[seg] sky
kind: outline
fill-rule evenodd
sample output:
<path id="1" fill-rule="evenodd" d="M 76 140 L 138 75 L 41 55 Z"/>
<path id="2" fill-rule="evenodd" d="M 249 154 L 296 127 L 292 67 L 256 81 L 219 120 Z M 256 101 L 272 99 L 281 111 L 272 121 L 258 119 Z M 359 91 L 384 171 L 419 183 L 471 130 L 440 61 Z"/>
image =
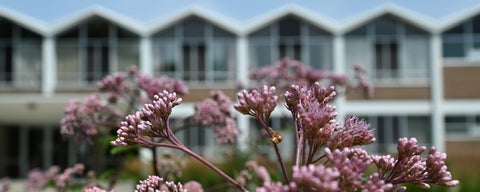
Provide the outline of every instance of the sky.
<path id="1" fill-rule="evenodd" d="M 366 0 L 299 0 L 295 1 L 291 0 L 0 0 L 0 6 L 5 7 L 42 21 L 46 23 L 51 23 L 61 19 L 81 10 L 96 5 L 104 7 L 144 23 L 148 23 L 168 15 L 192 5 L 202 7 L 240 22 L 245 22 L 263 14 L 289 4 L 296 4 L 324 16 L 328 17 L 341 21 L 367 11 L 383 4 L 389 3 L 393 3 L 425 15 L 434 19 L 440 19 L 475 6 L 480 6 L 480 1 L 476 0 Z"/>

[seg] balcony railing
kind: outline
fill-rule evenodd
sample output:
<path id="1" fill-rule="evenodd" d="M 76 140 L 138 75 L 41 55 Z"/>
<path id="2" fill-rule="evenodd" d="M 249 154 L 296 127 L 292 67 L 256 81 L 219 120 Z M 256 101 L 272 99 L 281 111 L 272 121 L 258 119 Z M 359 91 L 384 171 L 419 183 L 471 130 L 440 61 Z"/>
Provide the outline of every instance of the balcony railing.
<path id="1" fill-rule="evenodd" d="M 375 83 L 384 84 L 408 84 L 412 83 L 417 84 L 423 84 L 428 83 L 428 69 L 375 69 L 371 72 L 368 72 L 371 74 L 371 78 Z"/>
<path id="2" fill-rule="evenodd" d="M 8 72 L 0 72 L 0 88 L 11 88 L 30 89 L 40 89 L 41 84 L 40 73 L 41 72 L 37 71 L 31 70 L 33 71 L 16 72 L 12 73 Z"/>
<path id="3" fill-rule="evenodd" d="M 58 88 L 70 88 L 91 87 L 95 85 L 97 81 L 102 79 L 104 76 L 117 71 L 123 71 L 127 70 L 128 66 L 139 64 L 139 49 L 138 40 L 132 39 L 117 39 L 115 43 L 109 43 L 107 39 L 104 38 L 94 39 L 90 39 L 81 45 L 78 40 L 72 39 L 60 39 L 57 44 L 57 84 Z"/>
<path id="4" fill-rule="evenodd" d="M 190 84 L 234 84 L 236 77 L 236 51 L 235 40 L 228 38 L 216 38 L 210 41 L 202 41 L 191 39 L 182 41 L 166 38 L 156 38 L 154 41 L 153 51 L 154 75 L 158 77 L 164 75 L 168 75 L 169 77 L 178 78 L 183 80 Z"/>
<path id="5" fill-rule="evenodd" d="M 59 88 L 65 89 L 66 88 L 75 88 L 90 87 L 94 87 L 97 85 L 97 81 L 101 80 L 104 76 L 108 75 L 108 73 L 100 72 L 57 72 L 57 77 L 58 81 L 57 83 Z"/>

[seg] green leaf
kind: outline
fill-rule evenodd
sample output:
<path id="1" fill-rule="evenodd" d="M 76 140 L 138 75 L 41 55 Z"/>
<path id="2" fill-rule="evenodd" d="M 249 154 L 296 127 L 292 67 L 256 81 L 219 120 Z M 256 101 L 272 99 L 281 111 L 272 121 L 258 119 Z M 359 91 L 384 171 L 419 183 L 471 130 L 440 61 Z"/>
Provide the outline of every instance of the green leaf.
<path id="1" fill-rule="evenodd" d="M 137 146 L 129 146 L 127 147 L 114 147 L 110 150 L 110 154 L 113 155 L 122 154 L 126 154 L 126 153 L 138 151 L 139 147 Z"/>
<path id="2" fill-rule="evenodd" d="M 117 136 L 105 136 L 100 138 L 102 145 L 106 148 L 110 147 L 111 146 L 110 142 L 115 140 Z"/>

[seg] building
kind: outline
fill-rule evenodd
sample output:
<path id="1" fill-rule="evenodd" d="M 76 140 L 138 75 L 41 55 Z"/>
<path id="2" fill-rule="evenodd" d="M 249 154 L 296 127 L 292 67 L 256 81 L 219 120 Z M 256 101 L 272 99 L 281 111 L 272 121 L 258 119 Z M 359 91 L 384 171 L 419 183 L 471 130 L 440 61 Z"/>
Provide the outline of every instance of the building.
<path id="1" fill-rule="evenodd" d="M 23 177 L 29 169 L 57 164 L 64 166 L 73 164 L 79 159 L 84 148 L 71 141 L 65 145 L 57 129 L 66 103 L 71 98 L 82 98 L 95 89 L 95 82 L 106 74 L 124 70 L 133 63 L 148 75 L 159 76 L 165 74 L 185 80 L 191 87 L 190 94 L 184 98 L 185 102 L 174 110 L 174 118 L 193 113 L 193 105 L 209 95 L 210 89 L 222 89 L 234 99 L 237 81 L 249 86 L 248 71 L 253 68 L 268 65 L 285 56 L 300 60 L 312 67 L 352 75 L 353 64 L 363 65 L 369 72 L 369 80 L 374 83 L 376 90 L 373 98 L 366 100 L 354 94 L 345 95 L 336 101 L 340 117 L 355 114 L 365 118 L 376 128 L 377 142 L 369 149 L 381 152 L 391 152 L 399 136 L 418 137 L 421 144 L 437 146 L 441 150 L 460 157 L 466 153 L 463 149 L 478 145 L 480 140 L 480 90 L 475 88 L 480 79 L 480 6 L 464 11 L 443 20 L 436 20 L 395 5 L 388 4 L 342 21 L 329 19 L 299 6 L 291 5 L 277 9 L 243 24 L 204 9 L 192 7 L 149 24 L 144 24 L 101 7 L 92 7 L 65 18 L 57 23 L 47 24 L 6 8 L 0 8 L 0 158 L 0 176 Z M 211 131 L 193 130 L 180 135 L 194 150 L 204 150 L 204 154 L 214 156 L 216 151 Z M 241 131 L 239 148 L 245 149 L 252 133 L 247 128 L 253 124 L 249 118 L 240 115 L 236 118 Z M 273 114 L 272 126 L 285 126 L 284 114 L 288 114 L 285 108 L 278 107 Z"/>

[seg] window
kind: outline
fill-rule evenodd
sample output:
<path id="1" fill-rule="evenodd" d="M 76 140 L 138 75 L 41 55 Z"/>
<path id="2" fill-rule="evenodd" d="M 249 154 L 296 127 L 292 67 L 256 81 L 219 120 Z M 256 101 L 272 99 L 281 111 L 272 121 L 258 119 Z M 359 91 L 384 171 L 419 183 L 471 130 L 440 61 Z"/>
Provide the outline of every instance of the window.
<path id="1" fill-rule="evenodd" d="M 360 117 L 370 123 L 375 132 L 376 142 L 366 147 L 372 150 L 382 153 L 389 153 L 396 152 L 396 148 L 397 144 L 399 138 L 404 137 L 416 137 L 420 145 L 430 145 L 431 141 L 431 120 L 429 116 L 369 116 L 365 117 Z"/>
<path id="2" fill-rule="evenodd" d="M 12 45 L 6 42 L 1 42 L 0 47 L 0 82 L 4 83 L 5 84 L 9 84 L 12 82 L 13 78 L 13 68 L 12 49 L 13 51 Z"/>
<path id="3" fill-rule="evenodd" d="M 311 24 L 304 20 L 293 15 L 288 15 L 269 25 L 251 33 L 249 36 L 250 48 L 250 64 L 254 67 L 261 67 L 275 64 L 280 59 L 286 57 L 301 61 L 306 65 L 317 69 L 332 70 L 333 54 L 332 49 L 332 35 L 328 32 Z"/>
<path id="4" fill-rule="evenodd" d="M 480 14 L 474 17 L 445 31 L 442 36 L 443 42 L 443 57 L 447 58 L 468 59 L 475 61 L 479 61 L 478 53 L 480 49 Z"/>
<path id="5" fill-rule="evenodd" d="M 183 63 L 184 75 L 182 79 L 188 81 L 200 81 L 205 80 L 205 75 L 206 77 L 205 70 L 205 54 L 206 48 L 204 44 L 184 44 L 182 48 L 183 58 Z"/>
<path id="6" fill-rule="evenodd" d="M 86 78 L 85 80 L 90 83 L 97 83 L 95 82 L 101 79 L 109 73 L 109 46 L 104 43 L 92 42 L 86 47 L 86 51 L 85 55 L 86 59 L 85 66 L 86 64 Z"/>
<path id="7" fill-rule="evenodd" d="M 480 135 L 480 116 L 476 115 L 449 115 L 445 117 L 445 121 L 446 129 L 447 133 L 451 135 L 472 136 L 476 136 Z"/>
<path id="8" fill-rule="evenodd" d="M 154 34 L 154 52 L 159 54 L 154 54 L 155 76 L 167 75 L 185 80 L 189 83 L 199 84 L 200 83 L 234 83 L 235 77 L 235 38 L 234 34 L 213 25 L 198 17 L 191 16 L 168 28 Z"/>
<path id="9" fill-rule="evenodd" d="M 378 79 L 389 78 L 397 78 L 398 76 L 398 46 L 396 42 L 377 42 L 375 45 L 375 56 L 376 76 Z"/>
<path id="10" fill-rule="evenodd" d="M 118 27 L 103 18 L 97 17 L 92 17 L 81 23 L 77 26 L 58 34 L 57 41 L 57 69 L 58 85 L 63 88 L 70 88 L 74 87 L 95 85 L 97 81 L 110 73 L 120 71 L 126 71 L 130 65 L 139 65 L 139 53 L 138 36 L 124 29 Z"/>
<path id="11" fill-rule="evenodd" d="M 7 176 L 15 178 L 25 177 L 28 171 L 35 168 L 46 169 L 51 165 L 58 165 L 65 168 L 75 162 L 69 154 L 69 148 L 73 149 L 70 144 L 62 138 L 58 129 L 53 129 L 45 127 L 17 125 L 8 125 L 0 124 L 0 157 L 0 176 Z"/>
<path id="12" fill-rule="evenodd" d="M 411 25 L 405 21 L 392 15 L 387 14 L 376 19 L 347 33 L 345 43 L 346 61 L 347 71 L 352 79 L 354 76 L 354 65 L 361 65 L 370 72 L 367 74 L 372 81 L 376 83 L 391 84 L 428 83 L 428 66 L 430 65 L 429 36 L 427 32 L 415 26 Z"/>
<path id="13" fill-rule="evenodd" d="M 0 86 L 22 88 L 39 88 L 41 76 L 41 36 L 29 30 L 23 28 L 7 20 L 0 18 Z"/>

